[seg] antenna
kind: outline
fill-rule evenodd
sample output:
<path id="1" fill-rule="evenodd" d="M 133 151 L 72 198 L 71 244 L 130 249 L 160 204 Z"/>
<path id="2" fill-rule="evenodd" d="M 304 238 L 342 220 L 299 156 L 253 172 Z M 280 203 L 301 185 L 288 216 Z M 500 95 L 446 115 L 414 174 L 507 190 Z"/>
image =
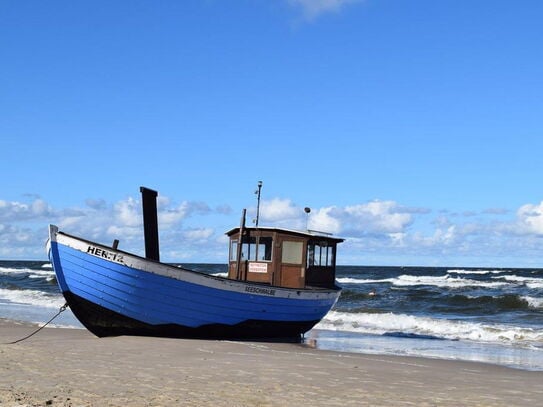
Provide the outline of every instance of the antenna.
<path id="1" fill-rule="evenodd" d="M 259 221 L 260 203 L 261 193 L 261 189 L 263 184 L 262 181 L 258 181 L 258 188 L 255 192 L 255 193 L 257 196 L 257 209 L 255 223 L 255 227 L 258 228 Z"/>

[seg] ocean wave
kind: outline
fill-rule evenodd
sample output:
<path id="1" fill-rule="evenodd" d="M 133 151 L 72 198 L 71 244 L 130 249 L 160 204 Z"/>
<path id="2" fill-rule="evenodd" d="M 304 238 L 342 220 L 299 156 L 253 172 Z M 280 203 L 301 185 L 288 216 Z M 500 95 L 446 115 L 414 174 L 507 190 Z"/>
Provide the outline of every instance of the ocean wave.
<path id="1" fill-rule="evenodd" d="M 506 281 L 517 282 L 526 282 L 539 281 L 539 282 L 543 281 L 543 279 L 539 278 L 530 277 L 526 277 L 515 275 L 504 275 L 506 276 L 502 276 L 492 277 L 492 279 L 501 279 Z"/>
<path id="2" fill-rule="evenodd" d="M 47 271 L 45 270 L 41 271 L 35 270 L 37 271 L 34 271 L 28 275 L 28 278 L 34 279 L 43 278 L 47 281 L 52 281 L 56 279 L 56 275 L 55 275 L 54 271 Z"/>
<path id="3" fill-rule="evenodd" d="M 10 303 L 22 305 L 29 305 L 50 308 L 58 308 L 64 304 L 65 301 L 61 294 L 53 295 L 37 290 L 31 290 L 27 289 L 23 290 L 17 290 L 0 288 L 0 302 Z"/>
<path id="4" fill-rule="evenodd" d="M 15 273 L 28 272 L 33 271 L 32 269 L 24 268 L 24 269 L 8 267 L 0 267 L 0 273 L 9 274 Z"/>
<path id="5" fill-rule="evenodd" d="M 365 279 L 346 277 L 342 277 L 336 279 L 337 282 L 343 284 L 363 284 L 384 283 L 393 283 L 394 279 L 393 278 L 383 279 Z"/>
<path id="6" fill-rule="evenodd" d="M 539 309 L 543 309 L 543 298 L 539 297 L 539 298 L 528 296 L 522 296 L 521 299 L 527 303 L 530 308 Z"/>
<path id="7" fill-rule="evenodd" d="M 484 313 L 499 312 L 517 310 L 525 310 L 539 308 L 543 304 L 543 300 L 538 301 L 538 299 L 533 297 L 523 296 L 515 294 L 490 295 L 478 296 L 473 296 L 457 294 L 446 299 L 445 300 L 447 304 L 455 306 L 461 306 L 465 309 L 477 309 Z"/>
<path id="8" fill-rule="evenodd" d="M 543 279 L 541 278 L 527 277 L 515 275 L 508 275 L 504 276 L 492 277 L 492 279 L 497 280 L 502 280 L 513 283 L 522 284 L 531 289 L 538 289 L 543 288 Z"/>
<path id="9" fill-rule="evenodd" d="M 37 269 L 33 268 L 20 268 L 4 267 L 0 267 L 0 273 L 13 276 L 19 275 L 23 275 L 29 278 L 44 278 L 48 281 L 52 281 L 55 277 L 55 273 L 51 267 L 50 269 L 44 268 Z"/>
<path id="10" fill-rule="evenodd" d="M 377 279 L 365 279 L 346 277 L 337 278 L 337 282 L 341 284 L 372 284 L 389 283 L 394 286 L 400 287 L 421 286 L 434 286 L 442 288 L 461 288 L 468 287 L 491 288 L 499 288 L 512 285 L 513 281 L 482 281 L 453 276 L 446 274 L 442 276 L 427 276 L 405 275 L 401 275 L 395 278 Z"/>
<path id="11" fill-rule="evenodd" d="M 340 302 L 341 303 L 357 304 L 359 300 L 360 301 L 365 301 L 362 303 L 360 303 L 362 307 L 365 307 L 366 301 L 375 298 L 375 293 L 371 293 L 368 291 L 361 292 L 360 290 L 343 289 L 341 293 Z"/>
<path id="12" fill-rule="evenodd" d="M 500 324 L 487 324 L 465 321 L 451 320 L 392 313 L 351 313 L 335 311 L 330 311 L 325 317 L 315 328 L 336 331 L 347 331 L 367 334 L 384 335 L 391 332 L 411 335 L 428 336 L 444 339 L 455 340 L 464 340 L 515 345 L 536 346 L 541 347 L 543 343 L 543 330 Z"/>
<path id="13" fill-rule="evenodd" d="M 475 270 L 455 269 L 450 269 L 452 270 L 447 270 L 447 273 L 452 274 L 470 274 L 477 275 L 496 274 L 506 273 L 509 271 L 507 270 Z"/>
<path id="14" fill-rule="evenodd" d="M 503 287 L 509 284 L 506 282 L 488 282 L 469 279 L 452 277 L 448 275 L 438 276 L 424 276 L 402 275 L 393 281 L 393 285 L 398 286 L 419 286 L 421 285 L 434 286 L 442 288 L 458 288 L 471 287 L 492 288 Z"/>

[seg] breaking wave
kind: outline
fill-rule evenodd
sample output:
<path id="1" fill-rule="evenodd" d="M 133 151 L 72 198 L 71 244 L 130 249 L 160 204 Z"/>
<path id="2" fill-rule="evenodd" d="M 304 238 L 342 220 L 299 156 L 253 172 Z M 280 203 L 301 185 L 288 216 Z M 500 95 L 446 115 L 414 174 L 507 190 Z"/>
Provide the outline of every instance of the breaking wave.
<path id="1" fill-rule="evenodd" d="M 510 272 L 507 270 L 477 270 L 455 269 L 450 269 L 452 270 L 447 270 L 447 273 L 452 274 L 459 274 L 464 275 L 466 274 L 477 275 L 498 274 Z"/>
<path id="2" fill-rule="evenodd" d="M 53 281 L 55 278 L 55 274 L 50 264 L 45 264 L 40 268 L 22 268 L 4 267 L 0 267 L 0 273 L 15 277 L 28 278 L 44 278 L 48 281 Z"/>
<path id="3" fill-rule="evenodd" d="M 35 306 L 50 308 L 58 308 L 64 304 L 65 302 L 64 298 L 59 294 L 55 295 L 36 290 L 30 290 L 28 289 L 24 290 L 0 288 L 0 302 L 7 304 L 11 304 Z"/>
<path id="4" fill-rule="evenodd" d="M 455 277 L 446 274 L 442 276 L 427 276 L 401 275 L 395 278 L 377 279 L 363 279 L 348 277 L 338 278 L 337 281 L 341 284 L 366 284 L 389 283 L 394 286 L 400 287 L 421 286 L 433 286 L 443 288 L 458 288 L 469 287 L 492 288 L 501 288 L 509 285 L 513 285 L 514 281 L 481 281 L 467 278 Z"/>
<path id="5" fill-rule="evenodd" d="M 383 335 L 391 333 L 444 339 L 453 340 L 464 340 L 505 344 L 503 343 L 539 348 L 543 348 L 543 331 L 531 328 L 500 324 L 480 323 L 462 320 L 452 320 L 392 313 L 351 313 L 332 311 L 315 327 L 319 329 L 354 332 L 366 334 Z"/>
<path id="6" fill-rule="evenodd" d="M 461 306 L 465 309 L 477 309 L 488 313 L 491 312 L 501 312 L 519 310 L 538 309 L 543 307 L 543 299 L 529 296 L 522 296 L 514 294 L 490 295 L 474 296 L 457 294 L 446 299 L 446 304 L 454 306 Z"/>

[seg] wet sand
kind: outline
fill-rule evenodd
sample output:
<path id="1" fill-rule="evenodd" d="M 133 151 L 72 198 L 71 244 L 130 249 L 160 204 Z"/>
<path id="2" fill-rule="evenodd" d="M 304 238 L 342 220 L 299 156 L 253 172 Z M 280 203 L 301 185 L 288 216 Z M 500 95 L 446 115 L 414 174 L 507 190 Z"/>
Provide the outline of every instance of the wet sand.
<path id="1" fill-rule="evenodd" d="M 355 354 L 317 350 L 296 344 L 193 340 L 135 337 L 96 338 L 85 330 L 46 328 L 31 338 L 17 344 L 5 344 L 23 337 L 33 331 L 35 327 L 3 320 L 0 324 L 0 406 L 236 406 L 533 406 L 543 406 L 543 372 L 532 372 L 485 364 L 406 357 Z"/>

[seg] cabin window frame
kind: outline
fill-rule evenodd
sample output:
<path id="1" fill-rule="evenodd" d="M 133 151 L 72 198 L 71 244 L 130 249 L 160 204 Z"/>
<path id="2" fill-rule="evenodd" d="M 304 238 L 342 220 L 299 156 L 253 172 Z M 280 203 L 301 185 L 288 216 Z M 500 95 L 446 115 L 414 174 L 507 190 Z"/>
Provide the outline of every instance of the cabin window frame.
<path id="1" fill-rule="evenodd" d="M 325 267 L 330 268 L 335 266 L 335 244 L 331 242 L 323 240 L 319 241 L 312 240 L 308 242 L 307 249 L 307 267 Z"/>
<path id="2" fill-rule="evenodd" d="M 273 236 L 244 236 L 242 240 L 241 261 L 258 262 L 272 262 L 273 258 Z M 233 237 L 230 241 L 230 254 L 229 258 L 231 262 L 237 261 L 237 257 L 238 239 Z"/>

